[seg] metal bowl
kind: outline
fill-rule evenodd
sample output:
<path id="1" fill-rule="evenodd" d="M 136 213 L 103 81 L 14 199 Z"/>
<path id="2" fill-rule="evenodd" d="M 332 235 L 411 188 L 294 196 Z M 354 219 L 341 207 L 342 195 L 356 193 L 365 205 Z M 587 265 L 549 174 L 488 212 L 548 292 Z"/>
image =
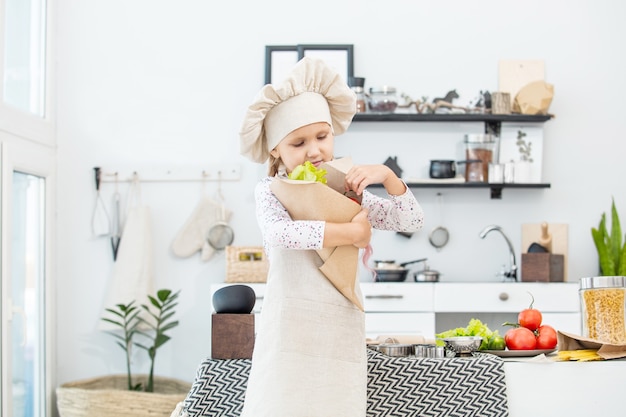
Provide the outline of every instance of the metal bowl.
<path id="1" fill-rule="evenodd" d="M 397 357 L 407 357 L 412 355 L 414 350 L 413 345 L 409 344 L 389 343 L 383 343 L 378 346 L 378 352 L 382 353 L 388 356 Z"/>
<path id="2" fill-rule="evenodd" d="M 481 344 L 483 338 L 479 336 L 458 336 L 456 337 L 443 338 L 444 343 L 446 348 L 460 355 L 466 354 L 470 354 L 478 350 Z"/>

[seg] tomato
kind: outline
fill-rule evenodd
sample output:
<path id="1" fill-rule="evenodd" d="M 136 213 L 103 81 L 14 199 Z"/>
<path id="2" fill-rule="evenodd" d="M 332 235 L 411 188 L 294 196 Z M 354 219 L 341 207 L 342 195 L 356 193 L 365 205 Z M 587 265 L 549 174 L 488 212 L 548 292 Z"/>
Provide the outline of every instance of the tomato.
<path id="1" fill-rule="evenodd" d="M 528 308 L 530 309 L 525 309 L 521 311 L 518 315 L 518 321 L 519 325 L 528 329 L 534 331 L 540 327 L 542 322 L 542 314 L 538 309 Z"/>
<path id="2" fill-rule="evenodd" d="M 542 325 L 537 329 L 536 334 L 536 338 L 537 344 L 536 349 L 554 349 L 557 345 L 557 334 L 556 330 L 552 327 L 548 325 Z"/>
<path id="3" fill-rule="evenodd" d="M 537 341 L 535 335 L 532 331 L 527 328 L 523 327 L 516 327 L 507 331 L 504 337 L 506 346 L 509 350 L 532 350 L 536 348 Z"/>
<path id="4" fill-rule="evenodd" d="M 542 322 L 542 315 L 540 311 L 533 308 L 534 301 L 534 297 L 530 293 L 532 300 L 530 306 L 526 309 L 522 310 L 518 315 L 518 322 L 520 326 L 527 328 L 532 331 L 534 331 L 540 327 Z"/>

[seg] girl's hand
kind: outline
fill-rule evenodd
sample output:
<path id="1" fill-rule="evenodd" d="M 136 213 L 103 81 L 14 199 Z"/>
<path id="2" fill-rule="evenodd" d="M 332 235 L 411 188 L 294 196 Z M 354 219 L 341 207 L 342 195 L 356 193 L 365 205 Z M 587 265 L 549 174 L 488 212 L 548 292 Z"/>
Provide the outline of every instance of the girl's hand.
<path id="1" fill-rule="evenodd" d="M 356 165 L 351 168 L 345 176 L 345 187 L 346 191 L 354 191 L 357 195 L 361 195 L 363 191 L 368 186 L 372 184 L 382 184 L 390 195 L 401 195 L 406 191 L 406 187 L 403 181 L 400 180 L 390 168 L 385 165 L 378 164 L 376 165 Z"/>
<path id="2" fill-rule="evenodd" d="M 323 247 L 335 247 L 347 245 L 352 245 L 358 248 L 366 248 L 370 241 L 372 234 L 371 225 L 368 219 L 368 209 L 361 209 L 349 222 L 343 223 L 336 223 L 326 222 L 325 225 Z"/>
<path id="3" fill-rule="evenodd" d="M 357 233 L 354 234 L 355 242 L 352 244 L 358 248 L 365 248 L 369 243 L 371 239 L 372 234 L 371 225 L 368 219 L 368 210 L 364 209 L 360 209 L 362 210 L 354 216 L 351 222 L 356 227 Z"/>

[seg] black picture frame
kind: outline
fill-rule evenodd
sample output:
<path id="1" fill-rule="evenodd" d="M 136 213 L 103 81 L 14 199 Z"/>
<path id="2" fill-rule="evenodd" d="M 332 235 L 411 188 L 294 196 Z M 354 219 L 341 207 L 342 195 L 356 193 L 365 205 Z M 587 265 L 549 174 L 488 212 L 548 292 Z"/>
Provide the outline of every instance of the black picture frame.
<path id="1" fill-rule="evenodd" d="M 310 56 L 323 59 L 328 65 L 336 70 L 343 76 L 347 84 L 354 75 L 354 46 L 351 44 L 297 44 L 298 60 L 306 56 Z"/>
<path id="2" fill-rule="evenodd" d="M 267 45 L 265 49 L 265 76 L 264 80 L 265 84 L 270 84 L 273 82 L 283 80 L 294 65 L 298 62 L 299 58 L 298 45 Z"/>

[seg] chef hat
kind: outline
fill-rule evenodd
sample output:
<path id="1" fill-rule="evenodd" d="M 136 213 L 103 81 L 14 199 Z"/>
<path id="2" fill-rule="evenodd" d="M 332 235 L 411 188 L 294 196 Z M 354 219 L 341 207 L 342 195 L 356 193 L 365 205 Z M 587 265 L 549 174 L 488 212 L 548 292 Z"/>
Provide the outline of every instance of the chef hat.
<path id="1" fill-rule="evenodd" d="M 268 84 L 263 87 L 247 110 L 240 133 L 240 153 L 255 162 L 263 163 L 268 159 L 272 150 L 291 132 L 303 126 L 318 122 L 326 122 L 330 124 L 335 135 L 340 135 L 346 131 L 356 111 L 356 96 L 337 72 L 328 67 L 323 60 L 305 57 L 296 64 L 284 82 L 276 85 Z"/>

